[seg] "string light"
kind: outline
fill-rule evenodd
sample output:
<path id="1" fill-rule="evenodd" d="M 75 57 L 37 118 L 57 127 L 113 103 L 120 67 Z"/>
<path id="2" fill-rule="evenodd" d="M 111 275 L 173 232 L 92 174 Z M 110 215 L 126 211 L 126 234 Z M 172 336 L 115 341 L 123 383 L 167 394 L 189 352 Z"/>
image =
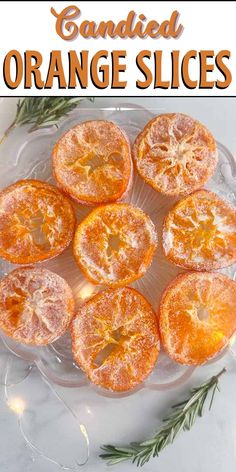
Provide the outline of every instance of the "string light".
<path id="1" fill-rule="evenodd" d="M 17 421 L 20 433 L 21 433 L 22 437 L 29 448 L 39 456 L 52 463 L 56 465 L 61 469 L 67 471 L 71 471 L 77 472 L 88 461 L 89 455 L 89 439 L 87 431 L 85 425 L 79 423 L 80 430 L 85 440 L 86 446 L 86 456 L 83 462 L 75 461 L 74 466 L 69 466 L 62 464 L 52 457 L 49 456 L 42 450 L 33 443 L 24 430 L 23 425 L 24 416 L 23 414 L 26 409 L 26 403 L 23 398 L 19 397 L 10 397 L 8 389 L 13 386 L 8 384 L 8 379 L 10 367 L 10 363 L 7 361 L 6 368 L 4 378 L 4 387 L 5 399 L 6 403 L 10 410 L 14 412 L 17 416 Z M 42 378 L 46 384 L 52 392 L 64 406 L 68 413 L 72 415 L 76 421 L 78 420 L 76 415 L 74 413 L 55 390 L 50 382 L 46 381 L 46 379 Z"/>
<path id="2" fill-rule="evenodd" d="M 8 407 L 17 415 L 20 416 L 22 415 L 25 409 L 25 402 L 22 398 L 18 397 L 8 398 L 7 403 Z"/>
<path id="3" fill-rule="evenodd" d="M 89 446 L 89 439 L 88 434 L 86 428 L 83 424 L 80 424 L 80 428 L 81 432 L 85 438 L 87 446 L 88 448 Z"/>
<path id="4" fill-rule="evenodd" d="M 91 284 L 87 283 L 89 284 L 84 285 L 80 290 L 79 295 L 80 299 L 84 300 L 90 297 L 94 293 L 95 289 L 95 287 Z"/>
<path id="5" fill-rule="evenodd" d="M 89 415 L 92 415 L 92 413 L 91 409 L 87 406 L 86 405 L 86 410 Z"/>

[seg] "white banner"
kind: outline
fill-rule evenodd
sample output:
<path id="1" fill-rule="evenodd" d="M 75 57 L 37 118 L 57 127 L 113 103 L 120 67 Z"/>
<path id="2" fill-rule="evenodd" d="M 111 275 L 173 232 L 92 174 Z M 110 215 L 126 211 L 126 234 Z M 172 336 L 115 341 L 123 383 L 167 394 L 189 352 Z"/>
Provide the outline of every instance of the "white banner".
<path id="1" fill-rule="evenodd" d="M 236 13 L 236 2 L 178 1 L 162 1 L 148 2 L 132 1 L 100 2 L 84 1 L 71 3 L 67 1 L 35 1 L 31 2 L 17 1 L 0 1 L 0 96 L 50 95 L 89 96 L 223 96 L 236 95 L 235 23 Z"/>

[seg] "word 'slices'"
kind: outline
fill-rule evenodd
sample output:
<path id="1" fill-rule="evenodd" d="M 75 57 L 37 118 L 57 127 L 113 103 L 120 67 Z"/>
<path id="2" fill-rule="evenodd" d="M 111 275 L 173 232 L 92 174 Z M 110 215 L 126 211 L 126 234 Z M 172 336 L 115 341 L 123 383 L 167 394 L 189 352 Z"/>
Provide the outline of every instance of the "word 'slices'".
<path id="1" fill-rule="evenodd" d="M 163 51 L 155 51 L 143 50 L 137 55 L 136 64 L 140 72 L 140 77 L 136 82 L 136 87 L 140 89 L 145 89 L 151 87 L 155 89 L 178 89 L 182 85 L 189 89 L 211 89 L 215 87 L 221 89 L 227 88 L 230 84 L 232 80 L 231 72 L 225 63 L 230 57 L 230 51 L 226 50 L 222 50 L 215 54 L 213 50 L 204 50 L 200 51 L 192 50 L 187 51 L 181 58 L 180 51 L 174 50 L 167 57 L 163 55 Z M 171 71 L 168 77 L 164 77 L 163 68 L 164 70 L 164 61 Z"/>

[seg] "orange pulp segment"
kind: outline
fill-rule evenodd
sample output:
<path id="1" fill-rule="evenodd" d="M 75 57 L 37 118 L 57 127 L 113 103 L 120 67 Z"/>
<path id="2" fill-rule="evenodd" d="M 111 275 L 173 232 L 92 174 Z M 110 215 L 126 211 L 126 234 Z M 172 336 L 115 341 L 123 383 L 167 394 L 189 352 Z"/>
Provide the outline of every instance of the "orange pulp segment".
<path id="1" fill-rule="evenodd" d="M 113 286 L 119 286 L 128 284 L 139 278 L 144 274 L 151 263 L 157 243 L 157 237 L 154 225 L 148 215 L 138 208 L 128 204 L 119 203 L 102 206 L 95 209 L 79 224 L 75 233 L 74 242 L 74 255 L 77 262 L 83 272 L 88 279 L 96 284 L 103 284 Z"/>
<path id="2" fill-rule="evenodd" d="M 188 365 L 193 364 L 197 365 L 202 364 L 214 356 L 219 352 L 228 344 L 236 329 L 236 313 L 235 309 L 236 293 L 236 282 L 219 273 L 193 272 L 187 274 L 181 275 L 174 279 L 164 292 L 160 306 L 160 315 L 159 324 L 161 339 L 165 349 L 171 358 L 180 363 Z"/>
<path id="3" fill-rule="evenodd" d="M 132 178 L 132 163 L 130 147 L 128 139 L 123 131 L 115 124 L 111 122 L 102 120 L 95 120 L 81 123 L 64 134 L 54 147 L 52 154 L 52 161 L 54 176 L 59 186 L 66 193 L 78 202 L 83 204 L 92 205 L 117 201 L 124 197 L 130 186 Z"/>
<path id="4" fill-rule="evenodd" d="M 233 264 L 236 260 L 236 209 L 228 203 L 220 198 L 212 192 L 205 190 L 199 190 L 177 203 L 169 212 L 164 222 L 163 235 L 163 245 L 165 254 L 170 261 L 179 266 L 186 268 L 197 270 L 208 270 L 221 268 Z"/>
<path id="5" fill-rule="evenodd" d="M 203 186 L 213 174 L 217 163 L 217 149 L 215 139 L 205 126 L 198 121 L 182 113 L 171 113 L 159 115 L 149 122 L 135 140 L 132 151 L 133 157 L 138 171 L 142 178 L 157 191 L 167 195 L 184 195 L 194 191 Z"/>
<path id="6" fill-rule="evenodd" d="M 0 281 L 0 327 L 8 336 L 21 343 L 37 345 L 43 345 L 48 344 L 54 341 L 67 330 L 74 314 L 74 302 L 72 292 L 66 281 L 56 274 L 46 269 L 27 266 L 16 269 L 10 273 Z"/>
<path id="7" fill-rule="evenodd" d="M 70 243 L 74 234 L 75 220 L 74 210 L 69 200 L 55 187 L 47 183 L 36 180 L 21 180 L 1 191 L 0 196 L 0 257 L 17 264 L 27 264 L 42 261 L 56 256 L 62 252 Z"/>
<path id="8" fill-rule="evenodd" d="M 116 289 L 108 289 L 97 294 L 80 308 L 71 325 L 72 339 L 72 349 L 75 360 L 85 372 L 91 381 L 101 387 L 115 391 L 125 391 L 133 388 L 142 382 L 152 370 L 157 359 L 160 347 L 156 316 L 147 300 L 138 292 L 132 288 L 125 287 Z"/>

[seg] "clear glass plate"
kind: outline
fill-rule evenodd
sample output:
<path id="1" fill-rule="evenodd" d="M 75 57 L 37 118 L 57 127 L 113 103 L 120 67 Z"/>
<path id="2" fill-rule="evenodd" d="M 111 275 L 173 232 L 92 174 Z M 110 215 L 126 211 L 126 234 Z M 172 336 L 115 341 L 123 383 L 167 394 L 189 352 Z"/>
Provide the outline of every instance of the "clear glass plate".
<path id="1" fill-rule="evenodd" d="M 122 103 L 119 107 L 99 109 L 87 108 L 79 108 L 61 122 L 59 128 L 43 129 L 30 134 L 22 130 L 15 130 L 4 144 L 4 152 L 8 159 L 0 161 L 0 189 L 20 179 L 31 178 L 39 179 L 54 183 L 51 171 L 50 152 L 57 139 L 67 130 L 81 121 L 92 119 L 107 119 L 115 122 L 123 128 L 132 142 L 143 127 L 151 118 L 164 110 L 156 109 L 148 110 L 141 107 Z M 159 240 L 159 246 L 151 266 L 144 277 L 133 284 L 149 301 L 157 311 L 161 294 L 168 283 L 179 273 L 183 271 L 169 263 L 163 255 L 161 247 L 161 231 L 163 219 L 169 209 L 177 199 L 163 196 L 152 189 L 135 173 L 133 185 L 126 200 L 141 208 L 150 215 L 157 229 Z M 87 386 L 96 390 L 99 394 L 107 396 L 117 396 L 113 393 L 92 386 L 78 366 L 73 363 L 71 352 L 70 334 L 65 335 L 49 346 L 43 347 L 29 347 L 15 342 L 2 334 L 2 339 L 11 352 L 31 362 L 35 362 L 42 374 L 52 381 L 60 385 L 71 387 Z M 42 263 L 42 265 L 64 277 L 72 288 L 76 299 L 77 307 L 84 300 L 103 288 L 94 285 L 87 281 L 80 271 L 73 258 L 71 248 L 68 248 L 63 254 L 52 260 Z M 184 382 L 192 373 L 195 368 L 180 365 L 170 360 L 165 353 L 161 352 L 159 359 L 151 375 L 138 389 L 132 390 L 128 395 L 143 388 L 159 390 L 170 389 Z M 206 186 L 236 205 L 235 179 L 236 173 L 236 166 L 234 158 L 226 147 L 218 142 L 219 162 L 215 174 Z M 77 218 L 79 222 L 92 209 L 76 204 Z M 1 260 L 0 276 L 6 274 L 16 266 Z M 236 279 L 236 264 L 221 271 L 230 277 Z"/>

